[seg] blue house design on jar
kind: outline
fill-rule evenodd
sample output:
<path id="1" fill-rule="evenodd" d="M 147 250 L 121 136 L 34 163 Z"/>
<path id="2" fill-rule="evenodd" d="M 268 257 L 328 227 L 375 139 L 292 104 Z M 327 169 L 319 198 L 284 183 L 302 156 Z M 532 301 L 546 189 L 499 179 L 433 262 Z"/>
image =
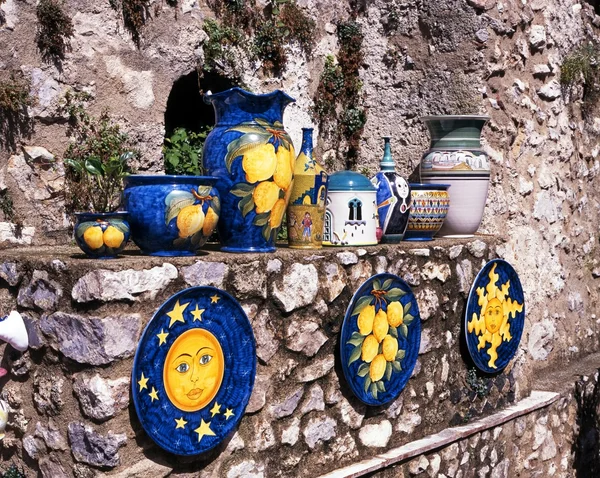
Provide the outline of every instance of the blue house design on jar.
<path id="1" fill-rule="evenodd" d="M 377 244 L 376 232 L 377 228 L 377 215 L 376 198 L 377 190 L 369 180 L 361 174 L 351 171 L 340 171 L 330 175 L 323 234 L 323 244 L 330 246 L 346 246 L 373 245 Z"/>

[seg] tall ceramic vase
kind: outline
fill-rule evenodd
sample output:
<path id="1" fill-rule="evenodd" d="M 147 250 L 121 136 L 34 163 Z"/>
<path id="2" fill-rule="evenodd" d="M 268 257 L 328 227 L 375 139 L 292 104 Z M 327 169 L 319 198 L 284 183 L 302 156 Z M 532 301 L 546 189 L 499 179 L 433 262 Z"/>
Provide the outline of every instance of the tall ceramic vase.
<path id="1" fill-rule="evenodd" d="M 391 152 L 390 137 L 384 137 L 384 154 L 380 164 L 380 171 L 370 180 L 377 189 L 377 205 L 379 226 L 383 234 L 381 242 L 386 243 L 398 243 L 403 239 L 408 223 L 410 211 L 411 199 L 410 187 L 406 180 L 395 172 L 395 166 Z"/>
<path id="2" fill-rule="evenodd" d="M 287 209 L 288 243 L 291 248 L 310 249 L 317 249 L 322 247 L 323 233 L 323 225 L 328 184 L 328 175 L 317 162 L 313 150 L 313 128 L 302 128 L 303 133 L 301 149 L 295 163 L 294 180 L 290 202 Z"/>
<path id="3" fill-rule="evenodd" d="M 214 106 L 216 125 L 206 139 L 203 154 L 203 163 L 206 173 L 219 178 L 216 184 L 221 200 L 221 214 L 217 224 L 223 252 L 271 252 L 275 250 L 275 240 L 292 190 L 295 153 L 291 139 L 283 127 L 282 120 L 285 107 L 295 100 L 280 90 L 267 94 L 256 95 L 236 87 L 226 91 L 205 96 L 205 100 Z"/>
<path id="4" fill-rule="evenodd" d="M 442 183 L 450 185 L 449 192 L 451 206 L 443 225 L 438 234 L 442 236 L 460 237 L 471 236 L 478 230 L 484 212 L 490 176 L 490 166 L 488 156 L 481 148 L 480 138 L 483 127 L 489 119 L 489 116 L 465 115 L 463 116 L 429 116 L 421 118 L 428 128 L 431 138 L 430 149 L 424 153 L 420 166 L 421 182 L 426 183 Z"/>

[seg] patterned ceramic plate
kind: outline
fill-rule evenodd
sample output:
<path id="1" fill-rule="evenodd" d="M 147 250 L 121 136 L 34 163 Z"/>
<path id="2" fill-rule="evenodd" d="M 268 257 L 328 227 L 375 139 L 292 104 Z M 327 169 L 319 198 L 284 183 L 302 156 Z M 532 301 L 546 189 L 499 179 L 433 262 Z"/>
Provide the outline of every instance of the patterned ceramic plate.
<path id="1" fill-rule="evenodd" d="M 418 304 L 409 286 L 400 277 L 387 273 L 374 275 L 364 283 L 354 295 L 346 314 L 341 332 L 341 358 L 344 374 L 355 395 L 366 404 L 376 406 L 385 404 L 397 398 L 405 386 L 415 366 L 420 344 L 421 328 Z"/>
<path id="2" fill-rule="evenodd" d="M 520 341 L 524 325 L 525 311 L 524 296 L 521 284 L 517 273 L 509 263 L 503 260 L 496 259 L 489 262 L 480 270 L 472 286 L 468 299 L 464 326 L 467 344 L 470 355 L 477 367 L 481 370 L 488 373 L 494 373 L 503 369 L 515 355 Z"/>
<path id="3" fill-rule="evenodd" d="M 135 356 L 132 378 L 132 394 L 136 412 L 145 431 L 161 448 L 178 455 L 196 455 L 216 447 L 234 430 L 243 415 L 253 387 L 256 370 L 255 342 L 251 326 L 243 310 L 236 300 L 224 291 L 211 287 L 196 287 L 181 291 L 167 300 L 156 313 L 145 329 Z"/>

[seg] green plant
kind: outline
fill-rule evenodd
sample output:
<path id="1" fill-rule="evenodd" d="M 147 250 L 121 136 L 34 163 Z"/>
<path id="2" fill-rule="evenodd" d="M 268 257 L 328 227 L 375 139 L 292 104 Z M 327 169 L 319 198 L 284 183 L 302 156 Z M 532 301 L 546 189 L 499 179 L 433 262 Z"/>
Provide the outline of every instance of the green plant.
<path id="1" fill-rule="evenodd" d="M 38 27 L 36 35 L 36 41 L 44 61 L 63 60 L 66 52 L 70 47 L 69 38 L 73 36 L 74 32 L 74 28 L 71 18 L 64 12 L 62 0 L 40 0 L 36 8 L 36 13 L 38 21 Z"/>
<path id="2" fill-rule="evenodd" d="M 8 76 L 0 75 L 0 146 L 5 146 L 15 149 L 18 136 L 29 134 L 32 129 L 32 122 L 28 115 L 28 108 L 34 105 L 35 101 L 30 92 L 30 81 L 19 72 L 11 71 Z"/>
<path id="3" fill-rule="evenodd" d="M 278 72 L 284 69 L 287 62 L 287 57 L 284 46 L 284 30 L 277 25 L 273 21 L 269 20 L 264 22 L 256 31 L 254 41 L 254 52 L 263 62 L 265 69 Z"/>
<path id="4" fill-rule="evenodd" d="M 165 143 L 163 147 L 164 164 L 166 174 L 181 175 L 203 175 L 202 160 L 202 153 L 204 142 L 212 127 L 207 127 L 198 133 L 180 127 L 175 129 L 172 135 L 165 139 Z"/>
<path id="5" fill-rule="evenodd" d="M 478 376 L 477 370 L 474 367 L 468 370 L 466 381 L 468 386 L 470 390 L 476 393 L 479 398 L 483 398 L 489 394 L 488 385 L 488 380 Z"/>
<path id="6" fill-rule="evenodd" d="M 125 26 L 129 31 L 136 46 L 140 47 L 141 37 L 141 32 L 147 20 L 150 16 L 150 0 L 109 0 L 111 7 L 115 10 L 121 12 Z"/>
<path id="7" fill-rule="evenodd" d="M 214 70 L 218 70 L 230 73 L 234 80 L 239 80 L 241 76 L 241 72 L 237 64 L 233 49 L 242 43 L 243 36 L 242 32 L 235 27 L 220 25 L 217 21 L 209 19 L 204 22 L 203 29 L 208 36 L 208 40 L 203 44 L 204 56 L 204 62 L 203 69 L 209 72 Z"/>
<path id="8" fill-rule="evenodd" d="M 304 13 L 304 11 L 298 7 L 296 3 L 292 2 L 288 2 L 283 5 L 279 12 L 279 27 L 283 26 L 286 32 L 285 36 L 298 42 L 304 51 L 308 54 L 312 53 L 315 43 L 315 34 L 316 24 L 314 20 Z"/>
<path id="9" fill-rule="evenodd" d="M 600 86 L 600 46 L 594 42 L 589 42 L 578 47 L 567 56 L 561 66 L 561 70 L 560 81 L 563 88 L 563 93 L 570 92 L 576 84 L 583 80 L 583 92 L 582 97 L 584 104 L 583 111 L 585 115 L 597 101 L 600 96 L 599 92 Z"/>
<path id="10" fill-rule="evenodd" d="M 4 220 L 10 222 L 15 222 L 15 217 L 13 201 L 10 193 L 7 188 L 6 190 L 0 192 L 0 210 L 4 216 Z"/>
<path id="11" fill-rule="evenodd" d="M 117 209 L 120 203 L 124 177 L 130 173 L 128 162 L 139 155 L 129 144 L 127 135 L 121 131 L 119 126 L 104 112 L 97 118 L 88 114 L 83 104 L 90 96 L 79 93 L 68 93 L 65 98 L 67 111 L 70 117 L 71 130 L 74 141 L 68 147 L 64 156 L 64 162 L 66 166 L 66 201 L 70 210 L 83 210 L 93 212 L 111 212 Z"/>
<path id="12" fill-rule="evenodd" d="M 24 472 L 22 467 L 18 467 L 17 465 L 13 463 L 3 472 L 2 477 L 3 478 L 26 478 L 26 476 Z"/>
<path id="13" fill-rule="evenodd" d="M 362 108 L 350 107 L 344 111 L 341 120 L 341 124 L 344 129 L 344 132 L 347 137 L 351 137 L 362 130 L 366 122 L 366 111 Z"/>
<path id="14" fill-rule="evenodd" d="M 322 71 L 314 100 L 315 104 L 314 108 L 314 112 L 321 122 L 325 121 L 326 119 L 335 117 L 337 101 L 344 87 L 344 79 L 341 68 L 337 64 L 334 55 L 327 55 L 324 67 Z"/>

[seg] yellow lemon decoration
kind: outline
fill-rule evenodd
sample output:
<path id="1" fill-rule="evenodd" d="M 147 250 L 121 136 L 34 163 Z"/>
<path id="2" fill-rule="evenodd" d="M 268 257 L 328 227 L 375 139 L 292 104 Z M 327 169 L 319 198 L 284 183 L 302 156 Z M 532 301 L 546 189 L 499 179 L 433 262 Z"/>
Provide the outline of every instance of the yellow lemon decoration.
<path id="1" fill-rule="evenodd" d="M 365 339 L 362 345 L 361 359 L 363 362 L 370 363 L 377 356 L 379 344 L 376 338 L 372 335 L 368 335 Z"/>
<path id="2" fill-rule="evenodd" d="M 250 149 L 244 154 L 242 162 L 242 167 L 246 174 L 246 182 L 253 183 L 260 181 L 264 181 L 271 178 L 275 172 L 278 162 L 278 158 L 273 144 L 268 143 L 266 144 L 260 144 Z"/>
<path id="3" fill-rule="evenodd" d="M 83 238 L 86 244 L 92 249 L 98 249 L 104 245 L 103 236 L 103 232 L 100 226 L 92 226 L 87 229 L 84 233 Z"/>
<path id="4" fill-rule="evenodd" d="M 110 247 L 115 249 L 120 247 L 124 239 L 124 234 L 120 230 L 110 224 L 106 229 L 103 234 L 103 241 L 106 246 Z"/>
<path id="5" fill-rule="evenodd" d="M 209 236 L 214 230 L 218 221 L 219 217 L 213 209 L 210 206 L 207 211 L 204 219 L 204 223 L 202 227 L 202 232 L 204 236 Z"/>
<path id="6" fill-rule="evenodd" d="M 269 221 L 270 228 L 278 228 L 281 224 L 286 207 L 286 203 L 285 199 L 281 198 L 276 201 L 276 202 L 272 209 Z"/>
<path id="7" fill-rule="evenodd" d="M 202 210 L 202 205 L 191 205 L 183 208 L 177 216 L 177 227 L 179 231 L 179 237 L 184 238 L 189 237 L 199 231 L 203 227 L 205 216 Z"/>
<path id="8" fill-rule="evenodd" d="M 383 340 L 382 350 L 385 360 L 389 362 L 395 360 L 398 349 L 398 343 L 397 339 L 390 335 L 387 335 Z"/>
<path id="9" fill-rule="evenodd" d="M 276 154 L 277 158 L 277 165 L 273 177 L 273 179 L 279 188 L 286 190 L 290 187 L 293 177 L 293 171 L 290 159 L 291 152 L 281 145 L 280 145 Z"/>
<path id="10" fill-rule="evenodd" d="M 263 181 L 257 185 L 253 193 L 253 199 L 256 206 L 256 213 L 258 214 L 271 211 L 279 198 L 279 188 L 273 181 Z"/>
<path id="11" fill-rule="evenodd" d="M 365 335 L 370 334 L 373 330 L 373 325 L 375 317 L 375 305 L 369 305 L 361 311 L 357 320 L 357 323 L 360 334 Z"/>
<path id="12" fill-rule="evenodd" d="M 369 376 L 372 382 L 378 381 L 382 379 L 386 369 L 387 362 L 383 354 L 380 354 L 375 357 L 371 363 L 369 371 Z"/>
<path id="13" fill-rule="evenodd" d="M 378 342 L 381 342 L 385 337 L 388 334 L 389 326 L 386 312 L 382 308 L 376 315 L 374 319 L 373 329 L 373 333 Z"/>
<path id="14" fill-rule="evenodd" d="M 393 327 L 397 327 L 403 324 L 404 313 L 402 304 L 398 301 L 399 302 L 392 302 L 388 305 L 387 310 L 387 317 L 389 325 Z"/>

